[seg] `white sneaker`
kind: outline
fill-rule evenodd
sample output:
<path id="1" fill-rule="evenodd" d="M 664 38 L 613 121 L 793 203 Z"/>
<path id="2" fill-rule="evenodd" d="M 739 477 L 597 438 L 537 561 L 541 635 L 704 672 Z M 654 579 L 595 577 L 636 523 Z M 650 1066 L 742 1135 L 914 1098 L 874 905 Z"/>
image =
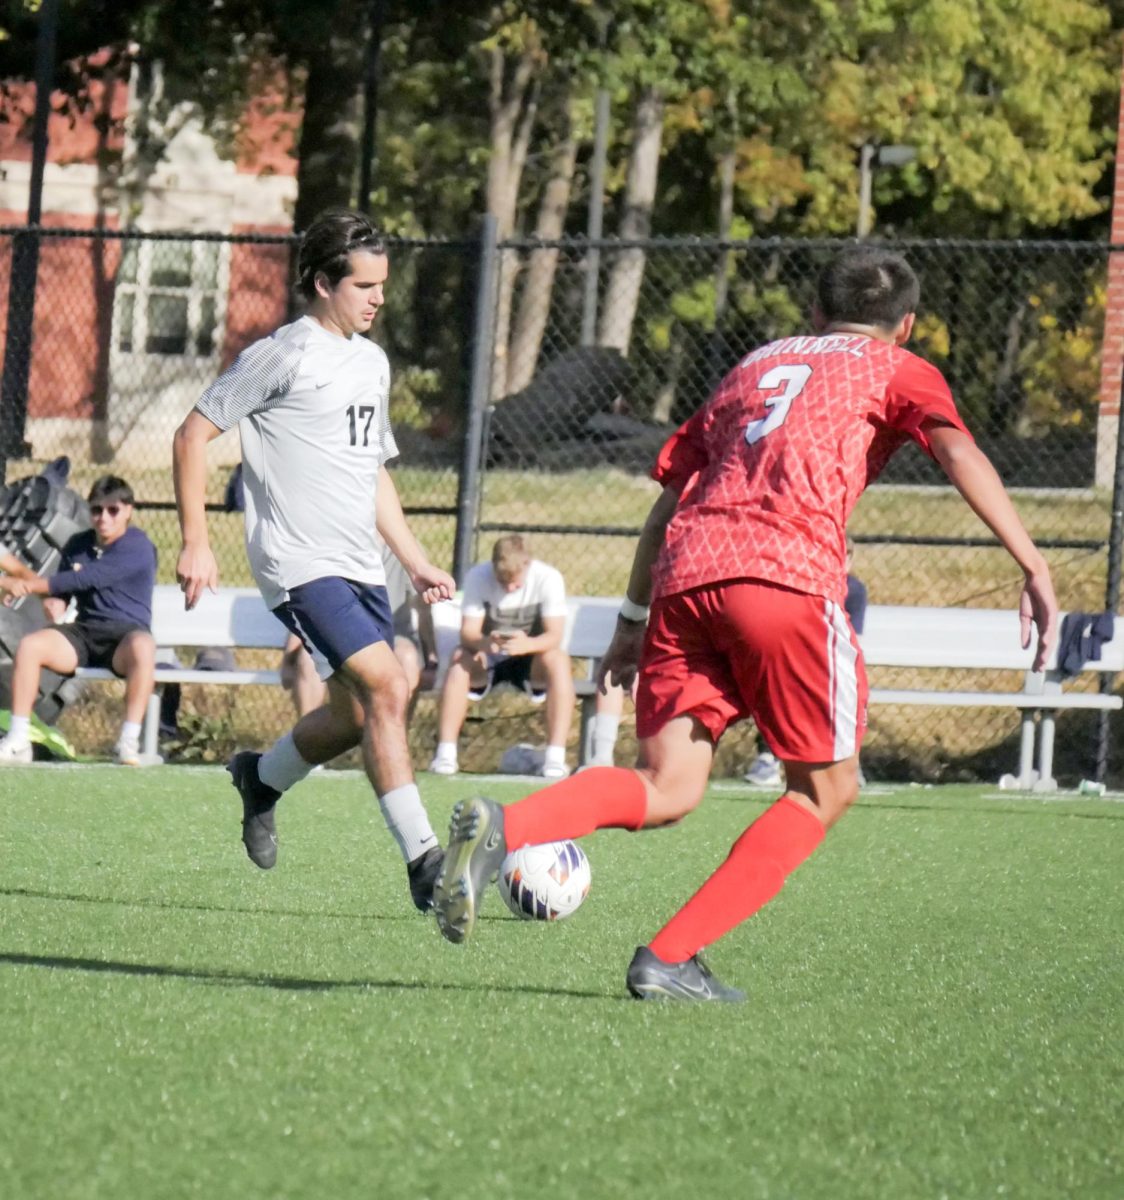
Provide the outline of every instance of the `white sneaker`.
<path id="1" fill-rule="evenodd" d="M 556 780 L 568 777 L 571 772 L 565 763 L 549 762 L 551 763 L 544 763 L 539 772 L 542 777 L 548 779 Z"/>
<path id="2" fill-rule="evenodd" d="M 133 767 L 139 767 L 141 763 L 139 743 L 120 740 L 115 747 L 114 756 L 115 762 L 119 765 Z"/>
<path id="3" fill-rule="evenodd" d="M 430 764 L 428 769 L 430 773 L 445 776 L 457 775 L 459 768 L 458 759 L 439 755 L 434 757 Z"/>
<path id="4" fill-rule="evenodd" d="M 778 761 L 774 755 L 768 752 L 762 752 L 742 777 L 745 781 L 756 786 L 765 787 L 781 786 L 782 782 Z"/>
<path id="5" fill-rule="evenodd" d="M 33 762 L 33 750 L 29 741 L 17 741 L 9 735 L 5 735 L 0 741 L 0 765 L 29 764 Z"/>

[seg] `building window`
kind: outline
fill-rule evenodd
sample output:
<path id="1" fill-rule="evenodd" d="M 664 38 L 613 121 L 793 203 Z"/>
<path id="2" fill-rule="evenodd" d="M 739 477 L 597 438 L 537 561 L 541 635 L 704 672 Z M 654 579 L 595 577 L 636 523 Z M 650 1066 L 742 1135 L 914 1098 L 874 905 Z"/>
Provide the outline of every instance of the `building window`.
<path id="1" fill-rule="evenodd" d="M 221 324 L 225 314 L 223 283 L 226 272 L 226 244 L 217 242 L 125 239 L 118 273 L 114 312 L 114 346 L 119 353 L 211 359 L 221 344 Z"/>

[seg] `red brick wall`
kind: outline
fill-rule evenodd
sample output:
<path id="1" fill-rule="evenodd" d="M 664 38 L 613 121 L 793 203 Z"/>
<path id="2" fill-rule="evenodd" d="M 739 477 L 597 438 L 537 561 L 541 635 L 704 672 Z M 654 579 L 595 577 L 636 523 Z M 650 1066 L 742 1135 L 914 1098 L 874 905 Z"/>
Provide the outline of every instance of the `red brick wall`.
<path id="1" fill-rule="evenodd" d="M 221 366 L 226 367 L 246 345 L 267 334 L 284 322 L 286 316 L 290 273 L 290 244 L 234 244 L 230 250 L 226 329 Z M 234 232 L 278 233 L 285 234 L 290 230 L 241 227 Z"/>
<path id="2" fill-rule="evenodd" d="M 112 285 L 121 255 L 118 241 L 95 238 L 69 239 L 44 239 L 40 248 L 33 334 L 33 349 L 28 402 L 28 416 L 87 418 L 93 415 L 98 400 L 105 400 L 112 300 Z M 2 355 L 7 327 L 11 238 L 0 238 L 0 352 Z M 93 229 L 94 218 L 62 217 L 45 214 L 45 226 Z M 0 224 L 20 223 L 24 215 L 0 211 Z M 116 217 L 106 218 L 105 225 L 116 229 Z"/>
<path id="3" fill-rule="evenodd" d="M 119 153 L 123 144 L 123 123 L 127 112 L 128 92 L 126 79 L 110 75 L 106 80 L 91 79 L 89 92 L 90 106 L 73 115 L 66 109 L 66 97 L 61 91 L 52 92 L 51 114 L 48 120 L 48 161 L 54 163 L 95 163 L 100 148 Z M 35 89 L 32 83 L 10 81 L 7 85 L 6 113 L 8 120 L 0 125 L 0 160 L 27 161 L 31 159 Z M 110 51 L 101 51 L 89 60 L 93 67 L 104 66 Z M 98 131 L 101 123 L 105 132 Z"/>
<path id="4" fill-rule="evenodd" d="M 81 238 L 43 241 L 40 252 L 28 410 L 31 417 L 89 418 L 104 413 L 112 316 L 113 283 L 120 260 L 120 242 Z M 246 344 L 271 331 L 285 319 L 290 271 L 288 245 L 234 245 L 230 252 L 228 304 L 221 363 L 226 366 Z M 237 169 L 241 174 L 294 176 L 296 133 L 300 118 L 299 99 L 287 92 L 282 75 L 263 70 L 256 93 L 240 125 L 236 150 Z M 123 77 L 91 82 L 91 105 L 73 119 L 63 111 L 63 94 L 53 93 L 48 156 L 51 163 L 96 163 L 100 151 L 120 151 L 129 90 Z M 0 160 L 27 162 L 30 158 L 34 89 L 31 84 L 11 84 L 7 123 L 0 123 Z M 12 239 L 0 236 L 0 356 L 6 335 Z M 46 211 L 43 222 L 47 226 L 93 229 L 94 217 L 63 216 Z M 0 211 L 0 224 L 19 225 L 26 220 L 26 211 Z M 250 225 L 234 232 L 289 233 L 290 227 L 276 229 Z M 108 51 L 90 60 L 97 66 L 107 61 Z M 118 228 L 117 217 L 105 217 L 106 226 Z"/>

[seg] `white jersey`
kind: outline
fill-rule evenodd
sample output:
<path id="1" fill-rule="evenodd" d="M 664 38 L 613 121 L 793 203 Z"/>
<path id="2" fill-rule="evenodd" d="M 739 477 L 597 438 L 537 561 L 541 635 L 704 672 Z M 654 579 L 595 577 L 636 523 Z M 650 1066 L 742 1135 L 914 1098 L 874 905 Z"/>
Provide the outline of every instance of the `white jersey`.
<path id="1" fill-rule="evenodd" d="M 195 409 L 223 431 L 239 424 L 243 461 L 246 549 L 251 569 L 270 609 L 287 600 L 289 589 L 319 578 L 334 576 L 376 585 L 386 583 L 375 522 L 376 485 L 381 466 L 399 453 L 389 423 L 390 368 L 384 350 L 357 334 L 345 340 L 306 316 L 247 347 L 200 399 Z"/>
<path id="2" fill-rule="evenodd" d="M 483 562 L 470 569 L 464 580 L 462 617 L 484 617 L 483 632 L 487 634 L 497 629 L 509 631 L 520 630 L 533 637 L 543 632 L 542 617 L 567 617 L 568 608 L 563 577 L 557 569 L 533 558 L 529 563 L 521 587 L 509 593 L 497 580 L 491 562 Z"/>

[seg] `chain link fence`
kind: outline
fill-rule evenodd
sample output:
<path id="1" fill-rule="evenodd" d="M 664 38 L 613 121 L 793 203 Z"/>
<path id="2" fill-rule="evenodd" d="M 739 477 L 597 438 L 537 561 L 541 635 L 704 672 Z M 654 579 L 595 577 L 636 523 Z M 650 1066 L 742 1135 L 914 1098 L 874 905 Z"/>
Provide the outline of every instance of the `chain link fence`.
<path id="1" fill-rule="evenodd" d="M 663 240 L 643 243 L 507 242 L 498 251 L 494 373 L 484 447 L 478 529 L 479 553 L 502 531 L 531 534 L 537 555 L 562 568 L 573 593 L 619 594 L 625 587 L 636 534 L 657 490 L 646 475 L 666 435 L 700 405 L 741 355 L 774 338 L 807 331 L 817 274 L 839 242 Z M 1098 451 L 1098 393 L 1108 254 L 1090 243 L 897 242 L 922 278 L 922 303 L 912 347 L 942 369 L 970 426 L 1016 496 L 1024 521 L 1048 555 L 1065 608 L 1104 608 L 1111 496 L 1095 482 L 1111 478 L 1116 428 Z M 912 447 L 902 451 L 859 504 L 850 525 L 857 547 L 853 570 L 867 585 L 871 603 L 1002 607 L 1016 604 L 1021 578 L 1009 559 L 923 453 Z M 1016 758 L 1017 715 L 999 710 L 969 713 L 952 709 L 874 708 L 864 759 L 869 777 L 997 778 Z M 1091 772 L 1096 716 L 1072 714 L 1063 717 L 1058 770 L 1073 776 Z M 718 770 L 737 772 L 752 758 L 756 742 L 751 729 L 723 740 Z M 941 683 L 951 689 L 1020 684 L 948 672 Z M 873 686 L 918 687 L 920 678 L 884 669 L 870 672 Z"/>
<path id="2" fill-rule="evenodd" d="M 841 244 L 824 241 L 508 242 L 498 245 L 485 239 L 391 242 L 391 285 L 375 332 L 393 365 L 392 418 L 402 455 L 394 474 L 412 525 L 434 560 L 462 571 L 506 531 L 530 534 L 535 555 L 562 569 L 571 594 L 618 595 L 624 590 L 636 535 L 657 489 L 646 477 L 659 446 L 742 354 L 769 339 L 805 330 L 818 269 Z M 0 270 L 16 278 L 0 299 L 4 357 L 2 446 L 9 480 L 33 473 L 59 454 L 71 457 L 71 484 L 84 494 L 95 477 L 110 470 L 130 480 L 140 501 L 138 520 L 160 548 L 160 582 L 172 582 L 178 541 L 170 469 L 171 434 L 206 386 L 245 345 L 291 317 L 294 238 L 12 229 L 0 229 Z M 943 370 L 973 431 L 1016 493 L 1021 514 L 1049 557 L 1065 607 L 1099 610 L 1105 602 L 1111 498 L 1103 482 L 1111 478 L 1116 428 L 1098 451 L 1098 391 L 1108 252 L 1102 246 L 1068 243 L 928 242 L 898 244 L 921 275 L 923 292 L 914 347 Z M 850 526 L 858 546 L 854 567 L 873 603 L 1011 606 L 1018 595 L 1017 571 L 926 458 L 907 448 L 861 501 Z M 1012 768 L 1018 720 L 1012 712 L 875 708 L 864 761 L 869 778 L 990 778 Z M 292 719 L 286 697 L 268 689 L 189 689 L 183 708 L 204 721 L 199 755 L 221 757 L 231 744 L 265 744 Z M 541 714 L 499 695 L 478 705 L 462 739 L 462 767 L 493 770 L 505 745 L 542 741 Z M 236 433 L 214 443 L 208 496 L 212 537 L 225 583 L 249 583 L 239 513 L 226 511 L 223 494 L 239 453 Z M 85 751 L 111 743 L 120 697 L 92 688 L 60 722 Z M 1090 773 L 1095 716 L 1073 713 L 1059 723 L 1058 771 L 1065 777 Z M 424 767 L 433 748 L 434 701 L 422 698 L 412 732 L 416 761 Z M 724 741 L 718 770 L 738 772 L 754 754 L 751 727 Z M 38 256 L 35 288 L 20 286 L 31 236 Z M 897 671 L 872 672 L 873 685 L 899 687 L 917 683 Z M 619 758 L 632 752 L 632 723 L 626 712 Z M 25 447 L 11 415 L 26 401 Z M 948 686 L 977 686 L 950 673 Z"/>

